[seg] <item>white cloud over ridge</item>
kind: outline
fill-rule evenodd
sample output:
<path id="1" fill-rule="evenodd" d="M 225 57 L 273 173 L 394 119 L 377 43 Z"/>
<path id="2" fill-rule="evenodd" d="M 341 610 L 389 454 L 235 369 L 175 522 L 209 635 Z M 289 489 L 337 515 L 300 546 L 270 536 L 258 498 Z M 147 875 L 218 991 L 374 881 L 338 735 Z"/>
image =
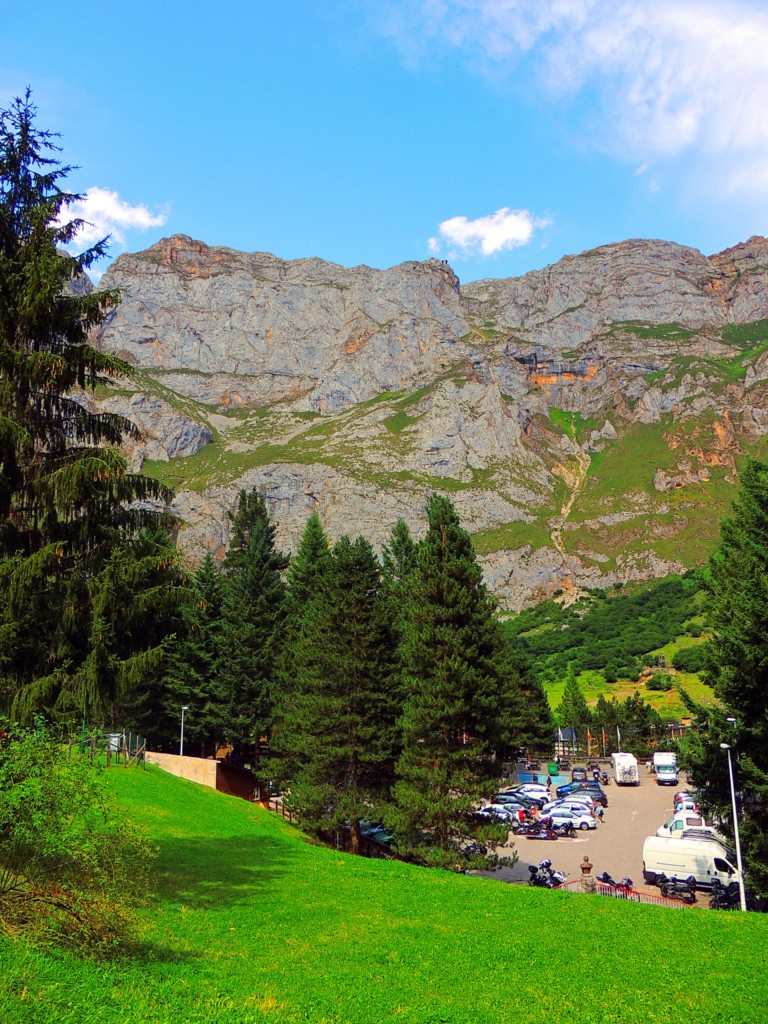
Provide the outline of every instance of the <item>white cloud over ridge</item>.
<path id="1" fill-rule="evenodd" d="M 437 235 L 428 240 L 429 251 L 437 255 L 447 246 L 449 257 L 478 255 L 488 257 L 529 243 L 536 229 L 548 226 L 549 220 L 534 217 L 528 210 L 514 210 L 504 207 L 491 214 L 471 220 L 464 216 L 456 216 L 439 223 Z"/>
<path id="2" fill-rule="evenodd" d="M 584 116 L 584 134 L 593 147 L 627 160 L 646 161 L 691 153 L 718 173 L 718 186 L 726 191 L 768 191 L 768 8 L 763 0 L 390 0 L 385 28 L 410 61 L 446 50 L 460 51 L 472 71 L 491 74 L 510 73 L 523 62 L 534 86 L 552 95 L 586 103 L 586 114 L 576 109 L 575 117 Z"/>
<path id="3" fill-rule="evenodd" d="M 74 202 L 61 215 L 66 219 L 81 219 L 85 222 L 73 241 L 72 245 L 79 248 L 90 246 L 108 234 L 112 242 L 121 247 L 126 246 L 126 232 L 135 230 L 142 231 L 165 224 L 168 216 L 163 212 L 154 214 L 143 204 L 132 205 L 122 200 L 117 192 L 99 187 L 92 187 L 86 190 L 84 199 Z"/>

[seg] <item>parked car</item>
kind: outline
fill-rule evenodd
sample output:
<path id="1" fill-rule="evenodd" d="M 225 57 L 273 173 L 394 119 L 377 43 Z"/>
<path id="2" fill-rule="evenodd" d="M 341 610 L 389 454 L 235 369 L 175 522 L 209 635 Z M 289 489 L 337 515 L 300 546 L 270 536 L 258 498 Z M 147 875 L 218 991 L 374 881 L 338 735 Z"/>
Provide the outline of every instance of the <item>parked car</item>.
<path id="1" fill-rule="evenodd" d="M 574 767 L 571 773 L 572 781 L 583 781 L 587 779 L 587 773 L 586 768 L 582 767 Z"/>
<path id="2" fill-rule="evenodd" d="M 595 819 L 586 809 L 582 811 L 561 807 L 559 808 L 554 808 L 546 814 L 541 814 L 541 820 L 550 821 L 554 824 L 560 824 L 568 822 L 572 824 L 574 828 L 586 831 L 597 827 L 597 823 Z"/>
<path id="3" fill-rule="evenodd" d="M 521 808 L 525 808 L 526 804 L 523 802 L 524 798 L 517 794 L 512 794 L 501 792 L 493 796 L 491 803 L 507 806 L 514 810 Z"/>
<path id="4" fill-rule="evenodd" d="M 500 804 L 487 804 L 476 812 L 476 816 L 482 820 L 498 823 L 511 824 L 514 820 L 514 814 L 512 810 Z"/>
<path id="5" fill-rule="evenodd" d="M 681 811 L 686 811 L 699 812 L 699 806 L 697 802 L 690 797 L 686 797 L 686 798 L 676 801 L 674 805 L 674 812 L 677 813 Z"/>
<path id="6" fill-rule="evenodd" d="M 608 807 L 608 798 L 598 783 L 590 781 L 573 782 L 557 787 L 556 794 L 559 797 L 566 797 L 575 795 L 580 793 L 584 793 L 590 796 L 604 807 Z"/>
<path id="7" fill-rule="evenodd" d="M 542 814 L 546 814 L 552 809 L 558 807 L 562 807 L 579 811 L 585 811 L 594 815 L 597 805 L 588 797 L 589 803 L 580 800 L 576 797 L 570 798 L 561 798 L 554 801 L 551 801 L 542 808 Z"/>

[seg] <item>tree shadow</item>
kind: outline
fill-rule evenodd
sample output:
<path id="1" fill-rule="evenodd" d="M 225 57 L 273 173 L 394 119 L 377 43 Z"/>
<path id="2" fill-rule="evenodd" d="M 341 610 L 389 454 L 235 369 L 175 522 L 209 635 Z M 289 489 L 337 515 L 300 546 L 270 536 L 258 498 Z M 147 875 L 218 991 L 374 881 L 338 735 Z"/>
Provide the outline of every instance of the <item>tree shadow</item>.
<path id="1" fill-rule="evenodd" d="M 295 859 L 289 844 L 283 840 L 261 835 L 231 837 L 163 838 L 156 867 L 157 893 L 161 899 L 178 900 L 193 909 L 226 908 L 248 900 L 258 893 L 268 889 L 283 875 L 288 864 Z"/>

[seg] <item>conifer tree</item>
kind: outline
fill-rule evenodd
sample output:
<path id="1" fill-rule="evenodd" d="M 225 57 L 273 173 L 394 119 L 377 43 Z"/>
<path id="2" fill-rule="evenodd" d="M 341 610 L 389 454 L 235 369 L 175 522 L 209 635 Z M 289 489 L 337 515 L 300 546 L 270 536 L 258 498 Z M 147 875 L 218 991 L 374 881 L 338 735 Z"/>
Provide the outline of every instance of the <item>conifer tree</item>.
<path id="1" fill-rule="evenodd" d="M 65 191 L 60 185 L 71 169 L 57 161 L 56 136 L 35 127 L 36 110 L 28 94 L 0 112 L 0 577 L 0 623 L 2 687 L 8 701 L 21 698 L 25 707 L 83 703 L 92 680 L 106 678 L 93 671 L 99 634 L 91 631 L 102 589 L 93 579 L 105 570 L 104 587 L 114 568 L 106 569 L 114 547 L 136 537 L 142 528 L 159 526 L 160 514 L 140 499 L 168 500 L 171 493 L 149 478 L 131 474 L 117 446 L 125 434 L 137 436 L 136 428 L 122 417 L 89 412 L 73 392 L 129 370 L 126 364 L 93 348 L 87 338 L 119 298 L 114 292 L 94 292 L 81 286 L 86 269 L 107 250 L 103 240 L 77 256 L 68 255 L 82 222 L 66 218 L 68 204 L 82 197 Z M 77 608 L 83 629 L 72 631 L 73 608 Z M 137 649 L 152 657 L 142 638 L 134 637 Z M 90 694 L 105 705 L 111 696 Z"/>
<path id="2" fill-rule="evenodd" d="M 383 575 L 388 584 L 393 585 L 402 584 L 405 580 L 415 569 L 418 563 L 418 544 L 414 541 L 407 524 L 403 519 L 398 519 L 391 533 L 388 543 L 383 546 L 382 555 Z"/>
<path id="3" fill-rule="evenodd" d="M 741 474 L 739 492 L 732 515 L 722 520 L 720 545 L 710 560 L 705 585 L 709 596 L 708 619 L 714 633 L 708 647 L 707 679 L 713 686 L 721 706 L 704 706 L 683 695 L 698 728 L 682 742 L 682 763 L 692 772 L 696 786 L 701 790 L 705 809 L 716 817 L 725 833 L 732 838 L 733 826 L 726 754 L 719 744 L 730 744 L 739 792 L 740 836 L 748 883 L 754 892 L 768 896 L 768 464 L 749 458 Z"/>
<path id="4" fill-rule="evenodd" d="M 163 710 L 166 721 L 174 723 L 173 740 L 177 738 L 176 726 L 181 706 L 187 706 L 190 712 L 185 721 L 185 734 L 191 746 L 198 743 L 201 756 L 214 755 L 218 746 L 225 739 L 227 728 L 226 701 L 218 674 L 222 625 L 223 577 L 209 551 L 190 579 L 188 597 L 182 609 L 182 625 L 170 655 L 168 670 L 164 681 Z"/>
<path id="5" fill-rule="evenodd" d="M 270 520 L 264 500 L 256 490 L 239 492 L 237 512 L 233 516 L 232 541 L 224 560 L 221 643 L 219 648 L 218 673 L 226 705 L 227 727 L 230 737 L 235 743 L 253 745 L 257 768 L 260 757 L 260 739 L 271 731 L 274 714 L 276 664 L 283 641 L 286 610 L 286 594 L 282 574 L 288 559 L 275 548 L 276 527 Z"/>
<path id="6" fill-rule="evenodd" d="M 419 548 L 418 565 L 408 582 L 407 627 L 403 650 L 405 701 L 402 718 L 403 750 L 397 766 L 398 781 L 395 786 L 397 839 L 399 851 L 422 863 L 446 867 L 487 866 L 485 856 L 472 852 L 473 809 L 479 799 L 492 791 L 499 770 L 493 756 L 500 746 L 513 742 L 517 724 L 515 686 L 495 610 L 495 603 L 485 587 L 470 539 L 449 500 L 433 494 L 427 507 L 428 531 Z"/>
<path id="7" fill-rule="evenodd" d="M 389 795 L 398 747 L 397 720 L 401 706 L 394 669 L 394 643 L 388 603 L 382 596 L 379 564 L 369 543 L 361 537 L 354 542 L 343 536 L 335 546 L 322 574 L 315 578 L 315 590 L 295 633 L 293 663 L 297 676 L 284 701 L 282 718 L 276 740 L 290 770 L 290 805 L 296 809 L 305 825 L 316 830 L 340 830 L 350 821 L 353 853 L 358 851 L 360 843 L 360 819 L 376 815 L 376 806 Z"/>

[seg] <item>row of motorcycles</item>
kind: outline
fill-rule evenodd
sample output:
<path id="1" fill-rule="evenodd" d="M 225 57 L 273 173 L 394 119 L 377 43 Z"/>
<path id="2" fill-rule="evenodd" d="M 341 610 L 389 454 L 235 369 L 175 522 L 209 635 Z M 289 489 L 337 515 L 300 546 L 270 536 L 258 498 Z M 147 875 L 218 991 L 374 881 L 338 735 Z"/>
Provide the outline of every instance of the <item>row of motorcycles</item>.
<path id="1" fill-rule="evenodd" d="M 529 839 L 556 840 L 562 837 L 575 838 L 577 833 L 573 825 L 569 821 L 557 824 L 548 821 L 534 820 L 533 821 L 517 822 L 511 826 L 514 835 L 522 836 Z"/>
<path id="2" fill-rule="evenodd" d="M 669 898 L 678 899 L 688 904 L 697 903 L 697 884 L 696 879 L 692 874 L 683 881 L 675 878 L 669 879 L 663 874 L 657 879 L 662 896 Z M 737 881 L 731 882 L 726 886 L 717 878 L 713 879 L 709 903 L 709 908 L 727 910 L 740 909 L 740 887 Z M 746 903 L 748 909 L 753 909 L 754 902 L 751 896 L 746 893 Z"/>
<path id="3" fill-rule="evenodd" d="M 530 865 L 528 869 L 530 874 L 528 881 L 530 886 L 552 889 L 561 885 L 566 882 L 567 875 L 562 872 L 553 869 L 551 859 L 543 859 L 538 866 Z"/>

